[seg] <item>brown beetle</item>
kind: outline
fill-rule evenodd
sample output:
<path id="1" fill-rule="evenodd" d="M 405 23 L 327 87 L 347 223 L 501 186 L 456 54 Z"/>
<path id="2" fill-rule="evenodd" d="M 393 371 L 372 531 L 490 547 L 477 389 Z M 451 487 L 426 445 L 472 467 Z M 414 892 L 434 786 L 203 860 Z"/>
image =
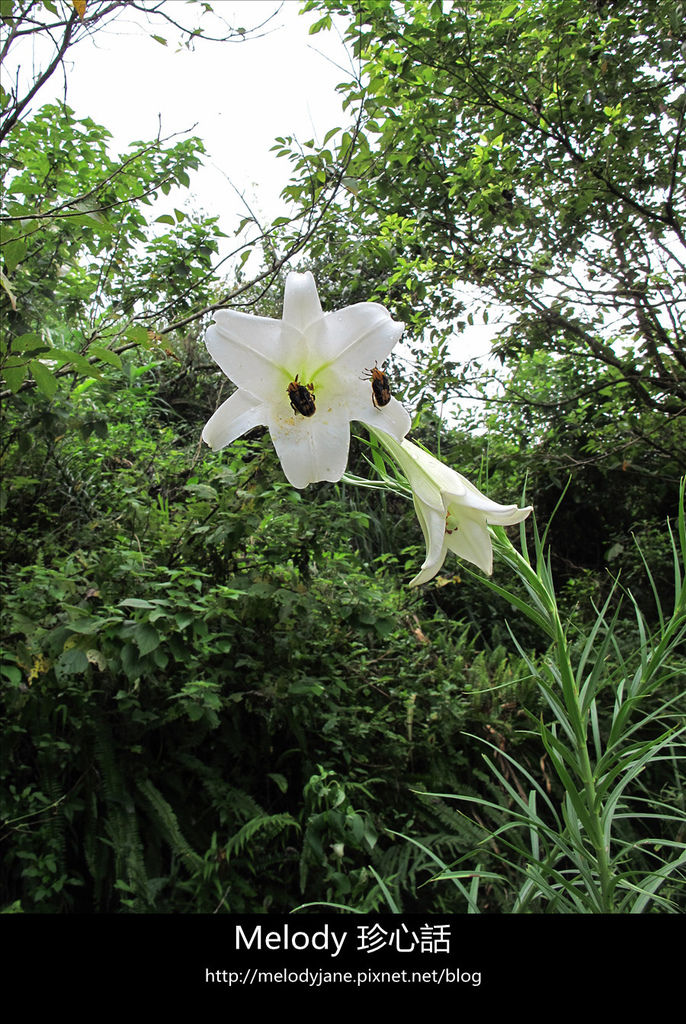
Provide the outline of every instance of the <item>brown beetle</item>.
<path id="1" fill-rule="evenodd" d="M 371 370 L 365 370 L 371 380 L 372 386 L 372 396 L 375 407 L 381 408 L 387 405 L 391 399 L 391 391 L 388 377 L 375 363 L 375 367 Z"/>
<path id="2" fill-rule="evenodd" d="M 314 398 L 314 389 L 311 383 L 306 386 L 298 382 L 298 374 L 295 378 L 288 386 L 287 391 L 289 396 L 291 406 L 295 412 L 299 413 L 304 416 L 309 417 L 315 413 L 316 409 Z"/>

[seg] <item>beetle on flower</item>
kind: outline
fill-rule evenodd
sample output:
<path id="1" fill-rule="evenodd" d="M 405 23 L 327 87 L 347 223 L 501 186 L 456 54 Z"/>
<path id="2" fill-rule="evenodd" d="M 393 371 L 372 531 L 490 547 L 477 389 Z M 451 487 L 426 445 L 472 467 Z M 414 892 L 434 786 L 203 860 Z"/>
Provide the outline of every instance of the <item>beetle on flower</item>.
<path id="1" fill-rule="evenodd" d="M 410 428 L 410 416 L 394 397 L 381 408 L 373 402 L 368 384 L 360 380 L 360 368 L 386 359 L 403 332 L 404 325 L 393 320 L 387 310 L 378 303 L 362 302 L 334 312 L 323 313 L 312 273 L 290 273 L 286 280 L 281 321 L 232 310 L 217 309 L 214 322 L 204 336 L 210 355 L 239 389 L 208 420 L 201 436 L 216 452 L 257 425 L 267 425 L 286 477 L 298 489 L 316 481 L 338 481 L 346 470 L 350 436 L 349 423 L 355 419 L 400 441 Z"/>

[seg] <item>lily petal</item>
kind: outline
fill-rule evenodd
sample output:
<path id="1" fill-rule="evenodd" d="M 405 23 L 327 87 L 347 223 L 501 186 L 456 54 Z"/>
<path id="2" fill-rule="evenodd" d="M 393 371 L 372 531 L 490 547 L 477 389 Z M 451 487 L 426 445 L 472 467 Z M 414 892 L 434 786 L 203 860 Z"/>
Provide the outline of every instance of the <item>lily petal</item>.
<path id="1" fill-rule="evenodd" d="M 392 397 L 387 405 L 380 408 L 374 405 L 370 383 L 367 379 L 343 378 L 331 391 L 330 402 L 345 404 L 350 418 L 366 424 L 372 429 L 377 428 L 394 438 L 399 440 L 405 437 L 411 425 L 411 419 L 409 414 L 398 400 Z"/>
<path id="2" fill-rule="evenodd" d="M 491 539 L 486 526 L 486 521 L 483 516 L 468 509 L 461 509 L 458 523 L 451 533 L 446 532 L 446 549 L 451 551 L 459 557 L 477 565 L 486 575 L 491 575 L 493 570 L 493 556 Z"/>
<path id="3" fill-rule="evenodd" d="M 316 481 L 339 481 L 347 466 L 350 433 L 348 416 L 344 413 L 331 410 L 320 416 L 317 410 L 319 418 L 315 424 L 314 418 L 307 420 L 294 414 L 288 420 L 280 418 L 269 423 L 270 434 L 285 475 L 294 488 L 303 488 Z"/>
<path id="4" fill-rule="evenodd" d="M 358 417 L 360 421 L 373 428 L 378 427 L 395 438 L 404 438 L 411 425 L 411 418 L 409 414 L 399 401 L 392 397 L 386 406 L 377 409 L 371 402 L 371 409 L 365 414 Z"/>
<path id="5" fill-rule="evenodd" d="M 201 437 L 212 449 L 216 451 L 226 446 L 244 433 L 258 425 L 266 424 L 266 411 L 262 403 L 258 402 L 250 393 L 238 389 L 216 411 L 205 426 Z"/>
<path id="6" fill-rule="evenodd" d="M 393 320 L 385 307 L 377 303 L 363 302 L 325 315 L 321 324 L 317 326 L 316 343 L 324 361 L 335 360 L 343 372 L 359 375 L 362 369 L 384 361 L 400 338 L 404 330 L 404 324 Z"/>
<path id="7" fill-rule="evenodd" d="M 485 513 L 489 523 L 501 525 L 513 525 L 520 522 L 524 518 L 521 514 L 523 510 L 514 505 L 502 505 L 486 497 L 469 481 L 460 474 L 446 467 L 442 467 L 453 477 L 457 477 L 462 487 L 461 500 L 466 506 Z M 528 511 L 532 511 L 532 506 L 528 506 Z"/>
<path id="8" fill-rule="evenodd" d="M 318 321 L 323 320 L 323 314 L 314 278 L 310 271 L 303 273 L 290 273 L 285 282 L 282 320 L 295 328 L 299 333 L 304 334 Z"/>
<path id="9" fill-rule="evenodd" d="M 447 545 L 445 539 L 445 518 L 443 514 L 439 513 L 422 503 L 415 496 L 414 503 L 416 512 L 424 537 L 427 550 L 427 555 L 419 573 L 410 583 L 411 588 L 427 582 L 435 576 L 443 565 L 447 552 Z"/>
<path id="10" fill-rule="evenodd" d="M 284 369 L 302 341 L 298 332 L 280 321 L 231 310 L 216 310 L 215 321 L 206 331 L 205 342 L 209 353 L 223 371 L 238 387 L 250 392 L 258 398 L 266 390 L 282 386 L 287 374 Z"/>

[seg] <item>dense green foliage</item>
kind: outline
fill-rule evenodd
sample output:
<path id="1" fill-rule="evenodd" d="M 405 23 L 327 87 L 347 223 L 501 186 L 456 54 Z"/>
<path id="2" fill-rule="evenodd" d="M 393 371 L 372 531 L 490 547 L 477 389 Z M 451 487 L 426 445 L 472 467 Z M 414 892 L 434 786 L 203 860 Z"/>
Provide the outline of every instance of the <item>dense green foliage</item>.
<path id="1" fill-rule="evenodd" d="M 526 3 L 314 3 L 325 29 L 330 11 L 347 15 L 361 78 L 342 87 L 356 124 L 327 146 L 297 149 L 278 141 L 294 173 L 286 191 L 296 213 L 271 225 L 262 269 L 249 282 L 238 254 L 226 280 L 217 264 L 223 237 L 214 218 L 181 210 L 203 151 L 200 140 L 153 140 L 112 155 L 107 130 L 61 104 L 17 111 L 5 124 L 2 262 L 2 646 L 0 650 L 0 908 L 14 911 L 261 912 L 326 901 L 358 910 L 486 911 L 623 909 L 638 892 L 634 909 L 682 909 L 686 812 L 680 763 L 685 673 L 683 555 L 674 527 L 684 464 L 683 206 L 684 28 L 682 5 L 531 0 Z M 229 391 L 201 344 L 209 307 L 236 299 L 262 315 L 280 315 L 284 261 L 299 249 L 315 273 L 325 309 L 376 298 L 407 323 L 412 358 L 389 368 L 395 393 L 417 409 L 412 433 L 498 500 L 515 502 L 525 486 L 552 550 L 528 568 L 501 542 L 492 586 L 453 561 L 419 593 L 406 588 L 425 556 L 412 506 L 393 492 L 320 484 L 299 493 L 286 484 L 268 437 L 261 427 L 216 455 L 200 444 L 201 427 Z M 496 344 L 501 363 L 476 369 L 460 365 L 459 335 L 497 299 L 512 315 Z M 435 408 L 474 391 L 484 406 L 442 423 Z M 351 472 L 370 476 L 367 441 L 352 444 Z M 169 210 L 150 216 L 150 203 L 169 195 Z M 598 820 L 613 848 L 608 864 Z M 79 27 L 68 10 L 65 33 Z"/>
<path id="2" fill-rule="evenodd" d="M 512 730 L 517 664 L 508 664 L 503 648 L 480 654 L 468 632 L 397 586 L 398 557 L 368 558 L 370 516 L 347 509 L 332 487 L 308 501 L 277 478 L 276 459 L 257 442 L 237 443 L 226 456 L 199 458 L 184 421 L 159 402 L 160 383 L 140 377 L 135 385 L 98 382 L 72 401 L 74 418 L 95 403 L 108 427 L 84 437 L 69 428 L 57 441 L 40 422 L 32 447 L 20 456 L 24 474 L 10 490 L 4 526 L 6 573 L 3 680 L 8 700 L 5 736 L 9 783 L 3 817 L 11 851 L 6 861 L 30 909 L 144 908 L 213 910 L 223 896 L 226 909 L 286 908 L 301 896 L 344 895 L 360 889 L 372 862 L 387 868 L 403 851 L 377 845 L 384 824 L 400 827 L 416 815 L 440 833 L 441 808 L 417 808 L 410 787 L 457 784 L 459 773 L 476 754 L 460 740 L 460 728 Z M 446 776 L 443 751 L 463 748 Z"/>

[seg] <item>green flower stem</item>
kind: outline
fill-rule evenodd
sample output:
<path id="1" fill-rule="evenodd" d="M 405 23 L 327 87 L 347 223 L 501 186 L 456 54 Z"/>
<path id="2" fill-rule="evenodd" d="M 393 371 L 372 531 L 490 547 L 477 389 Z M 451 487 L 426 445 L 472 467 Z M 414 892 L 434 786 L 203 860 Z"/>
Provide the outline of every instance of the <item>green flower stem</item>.
<path id="1" fill-rule="evenodd" d="M 549 566 L 542 557 L 542 547 L 536 537 L 538 558 L 536 571 L 527 558 L 516 550 L 502 528 L 494 528 L 495 548 L 519 576 L 536 605 L 536 613 L 529 616 L 540 622 L 540 613 L 546 616 L 546 630 L 553 642 L 566 711 L 574 737 L 575 771 L 582 783 L 582 790 L 577 793 L 573 780 L 567 773 L 563 758 L 549 747 L 549 752 L 573 805 L 586 829 L 595 852 L 601 891 L 601 912 L 609 913 L 613 911 L 613 884 L 609 861 L 609 851 L 605 846 L 600 805 L 596 789 L 594 773 L 588 747 L 588 730 L 589 710 L 582 710 L 578 685 L 572 668 L 566 634 L 560 618 Z M 502 588 L 497 588 L 504 596 L 515 597 Z M 583 801 L 583 812 L 578 803 L 579 799 Z M 517 600 L 517 604 L 521 609 L 524 603 Z M 485 584 L 493 586 L 488 579 Z"/>

